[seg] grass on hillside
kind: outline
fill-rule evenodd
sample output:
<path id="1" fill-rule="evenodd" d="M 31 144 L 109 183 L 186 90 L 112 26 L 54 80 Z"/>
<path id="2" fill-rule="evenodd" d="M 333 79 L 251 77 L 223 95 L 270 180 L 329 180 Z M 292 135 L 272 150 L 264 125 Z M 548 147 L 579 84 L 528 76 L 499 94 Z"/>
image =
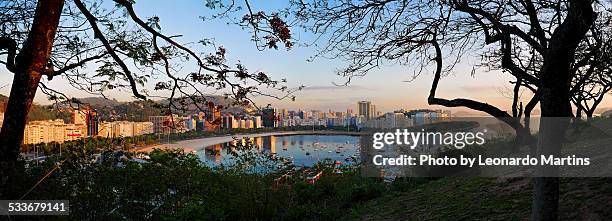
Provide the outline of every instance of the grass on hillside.
<path id="1" fill-rule="evenodd" d="M 343 217 L 343 220 L 528 220 L 530 216 L 532 195 L 532 187 L 531 178 L 484 178 L 446 177 L 406 188 L 400 191 L 389 192 L 380 197 L 353 208 L 350 213 Z M 612 220 L 612 178 L 561 178 L 559 218 L 563 220 Z M 608 150 L 600 150 L 601 142 L 609 141 L 612 136 L 612 118 L 598 118 L 585 122 L 581 122 L 568 131 L 567 149 L 586 151 L 596 149 L 604 153 Z"/>
<path id="2" fill-rule="evenodd" d="M 354 209 L 342 220 L 529 220 L 531 206 L 531 185 L 530 178 L 513 178 L 509 179 L 499 178 L 457 178 L 449 177 L 422 184 L 406 191 L 392 193 L 376 199 Z M 560 211 L 560 220 L 609 220 L 612 216 L 612 212 L 609 208 L 612 202 L 612 191 L 611 178 L 561 178 Z"/>

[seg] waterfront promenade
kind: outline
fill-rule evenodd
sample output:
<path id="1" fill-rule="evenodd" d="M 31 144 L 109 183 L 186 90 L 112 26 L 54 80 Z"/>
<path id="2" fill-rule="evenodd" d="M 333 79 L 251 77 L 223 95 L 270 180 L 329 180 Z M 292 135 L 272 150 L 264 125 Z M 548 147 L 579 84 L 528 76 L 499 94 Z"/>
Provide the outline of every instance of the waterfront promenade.
<path id="1" fill-rule="evenodd" d="M 239 139 L 244 138 L 260 137 L 265 136 L 276 136 L 299 135 L 350 135 L 355 136 L 362 135 L 362 132 L 336 131 L 331 130 L 311 131 L 305 130 L 307 131 L 290 131 L 268 132 L 264 133 L 244 134 L 234 134 L 223 136 L 208 137 L 195 139 L 185 140 L 168 143 L 161 143 L 138 149 L 137 152 L 144 152 L 148 153 L 154 149 L 182 149 L 186 152 L 197 151 L 203 149 L 208 146 L 227 142 L 231 141 L 235 138 Z"/>

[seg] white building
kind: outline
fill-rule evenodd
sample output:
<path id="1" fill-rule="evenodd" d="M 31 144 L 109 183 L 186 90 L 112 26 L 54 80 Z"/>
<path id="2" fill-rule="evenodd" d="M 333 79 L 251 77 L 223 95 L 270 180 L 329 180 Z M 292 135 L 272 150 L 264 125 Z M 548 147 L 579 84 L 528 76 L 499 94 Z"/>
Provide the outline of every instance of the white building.
<path id="1" fill-rule="evenodd" d="M 122 137 L 130 137 L 153 133 L 153 122 L 141 122 L 119 121 L 113 122 L 104 122 L 100 123 L 99 128 L 98 136 L 103 137 L 109 138 Z"/>

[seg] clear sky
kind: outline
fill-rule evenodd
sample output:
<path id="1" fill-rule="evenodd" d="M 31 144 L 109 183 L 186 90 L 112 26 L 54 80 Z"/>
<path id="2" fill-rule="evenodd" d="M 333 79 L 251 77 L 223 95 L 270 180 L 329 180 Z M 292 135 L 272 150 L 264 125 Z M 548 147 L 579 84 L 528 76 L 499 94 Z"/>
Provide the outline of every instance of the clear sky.
<path id="1" fill-rule="evenodd" d="M 204 21 L 199 17 L 209 15 L 212 11 L 204 7 L 204 0 L 182 0 L 178 1 L 158 0 L 139 0 L 135 6 L 138 14 L 142 17 L 159 16 L 161 20 L 162 31 L 169 35 L 184 35 L 177 40 L 184 43 L 195 42 L 203 38 L 214 38 L 215 43 L 226 48 L 230 59 L 239 60 L 251 70 L 261 70 L 267 72 L 275 79 L 286 78 L 291 86 L 306 85 L 305 89 L 296 94 L 297 98 L 295 102 L 288 100 L 279 101 L 260 98 L 255 99 L 260 103 L 271 103 L 277 107 L 295 109 L 345 110 L 349 108 L 356 109 L 356 102 L 360 100 L 370 100 L 377 105 L 377 110 L 390 111 L 402 108 L 443 108 L 438 106 L 427 106 L 426 101 L 432 78 L 431 74 L 422 75 L 412 82 L 402 82 L 410 79 L 414 70 L 410 67 L 395 65 L 373 70 L 366 77 L 354 79 L 349 87 L 336 87 L 331 82 L 343 83 L 345 79 L 335 75 L 335 70 L 343 67 L 344 61 L 319 58 L 309 63 L 306 59 L 316 53 L 316 48 L 296 46 L 290 50 L 286 49 L 258 51 L 250 38 L 250 33 L 235 25 L 227 25 L 226 20 Z M 471 68 L 469 62 L 456 68 L 452 75 L 442 79 L 439 87 L 438 96 L 446 98 L 470 98 L 490 103 L 506 110 L 510 108 L 511 100 L 500 93 L 509 87 L 508 81 L 513 79 L 507 75 L 497 72 L 477 72 L 473 78 L 470 74 Z M 76 97 L 90 96 L 67 85 L 64 80 L 54 78 L 50 85 Z M 251 4 L 255 11 L 278 8 L 281 1 L 254 0 Z M 0 72 L 0 86 L 6 86 L 0 89 L 0 93 L 8 95 L 12 78 L 12 74 L 2 68 Z M 126 91 L 111 94 L 111 97 L 124 101 L 133 99 Z M 294 37 L 301 41 L 310 40 L 308 34 L 303 33 L 298 29 L 292 29 Z M 35 101 L 39 103 L 47 103 L 45 96 L 38 94 Z M 612 107 L 610 103 L 611 97 L 608 97 L 602 107 Z M 269 5 L 271 1 L 278 5 Z"/>

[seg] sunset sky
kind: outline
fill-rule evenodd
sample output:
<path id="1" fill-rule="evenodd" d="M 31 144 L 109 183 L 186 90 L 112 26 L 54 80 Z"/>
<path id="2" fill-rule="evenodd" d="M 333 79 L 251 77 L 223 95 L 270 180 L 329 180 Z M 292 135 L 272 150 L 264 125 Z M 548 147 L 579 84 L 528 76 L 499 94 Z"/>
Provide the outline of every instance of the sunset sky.
<path id="1" fill-rule="evenodd" d="M 362 78 L 355 78 L 348 87 L 333 86 L 333 82 L 343 83 L 345 79 L 336 75 L 335 70 L 343 67 L 344 61 L 320 58 L 308 63 L 307 58 L 316 54 L 316 48 L 296 46 L 290 50 L 284 49 L 259 51 L 250 39 L 250 33 L 235 25 L 227 25 L 226 20 L 204 21 L 198 16 L 210 15 L 211 10 L 204 7 L 202 0 L 165 1 L 161 0 L 140 0 L 135 6 L 140 17 L 160 16 L 162 31 L 169 35 L 183 34 L 178 40 L 184 43 L 195 42 L 203 38 L 214 38 L 216 45 L 225 47 L 231 60 L 239 60 L 252 71 L 259 70 L 267 72 L 275 79 L 286 78 L 292 88 L 302 84 L 307 87 L 296 94 L 296 101 L 284 100 L 280 101 L 260 98 L 254 99 L 261 104 L 272 103 L 275 107 L 295 109 L 345 110 L 349 108 L 356 109 L 356 102 L 360 100 L 370 100 L 382 111 L 390 111 L 402 108 L 423 108 L 448 109 L 438 106 L 428 106 L 426 102 L 433 75 L 429 73 L 419 76 L 415 81 L 403 82 L 411 79 L 414 70 L 410 67 L 390 64 L 383 68 L 373 70 Z M 438 91 L 438 96 L 445 98 L 470 98 L 496 105 L 505 110 L 510 110 L 511 99 L 501 93 L 510 87 L 509 81 L 514 79 L 508 75 L 498 72 L 477 72 L 473 78 L 470 73 L 474 62 L 466 61 L 454 70 L 454 74 L 442 79 Z M 48 85 L 77 97 L 91 96 L 70 87 L 63 79 L 55 79 Z M 0 71 L 0 94 L 9 95 L 12 74 L 2 67 Z M 283 5 L 264 6 L 268 1 L 257 0 L 252 2 L 255 11 L 273 9 Z M 292 29 L 294 37 L 300 42 L 312 41 L 311 35 L 304 33 L 299 29 Z M 115 92 L 111 97 L 121 101 L 132 100 L 130 92 Z M 44 95 L 39 92 L 34 102 L 44 104 L 49 103 Z M 612 108 L 612 97 L 608 96 L 600 108 Z M 525 93 L 525 101 L 530 96 Z"/>

